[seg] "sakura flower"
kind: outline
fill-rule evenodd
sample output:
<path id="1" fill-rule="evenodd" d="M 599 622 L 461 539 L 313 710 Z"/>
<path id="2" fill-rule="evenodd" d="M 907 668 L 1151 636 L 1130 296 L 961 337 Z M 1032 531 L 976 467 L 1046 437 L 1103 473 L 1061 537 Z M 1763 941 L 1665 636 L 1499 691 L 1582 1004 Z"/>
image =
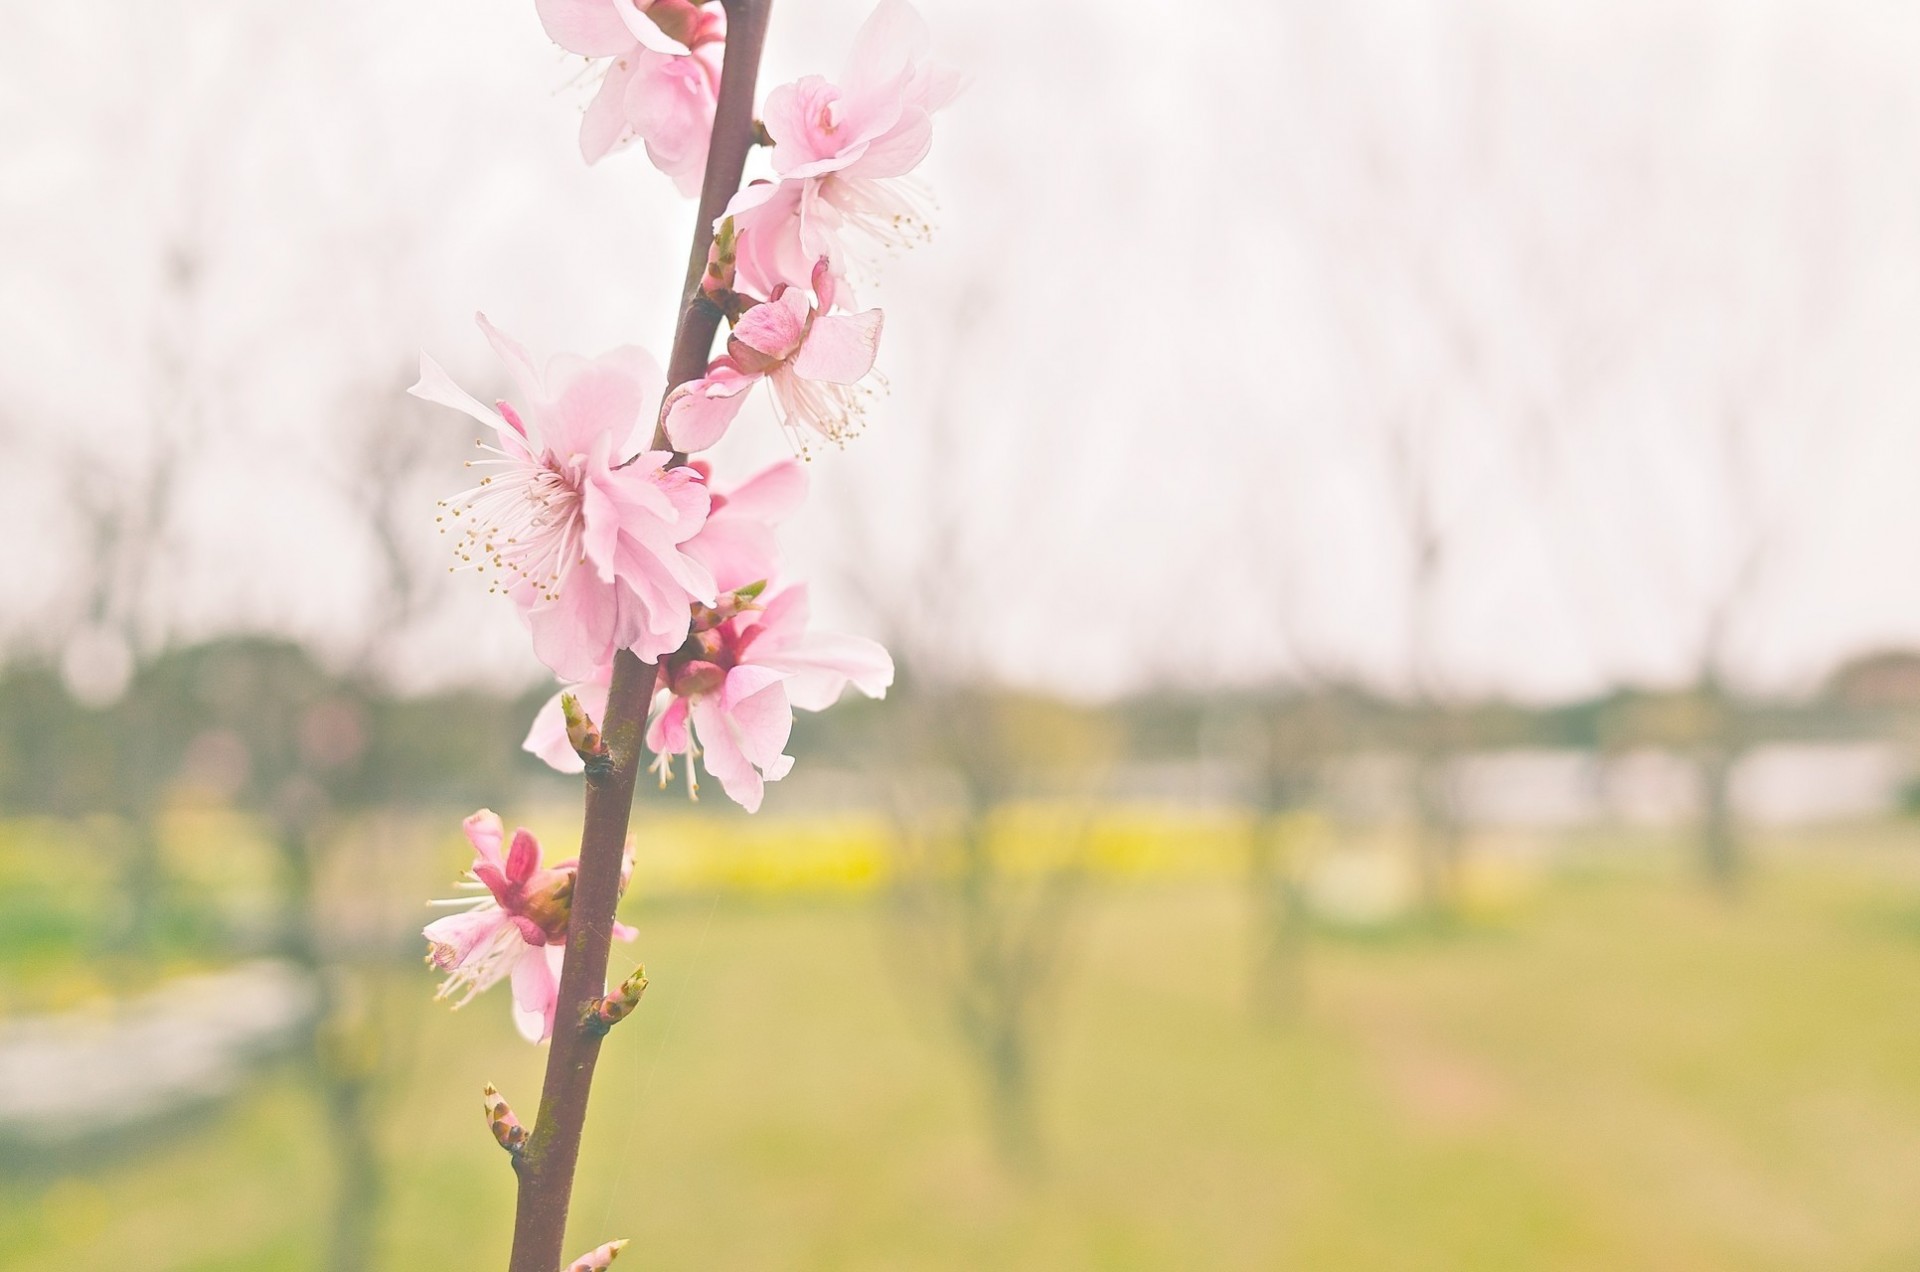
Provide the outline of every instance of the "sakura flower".
<path id="1" fill-rule="evenodd" d="M 543 868 L 540 845 L 530 831 L 517 829 L 503 854 L 504 825 L 492 811 L 483 809 L 466 818 L 463 828 L 476 853 L 465 887 L 487 894 L 434 903 L 465 908 L 428 924 L 422 932 L 429 944 L 428 964 L 448 974 L 435 997 L 455 997 L 456 1008 L 505 978 L 511 981 L 515 1025 L 528 1041 L 544 1042 L 552 1033 L 577 864 L 571 860 Z M 616 923 L 614 935 L 631 940 L 633 929 Z"/>
<path id="2" fill-rule="evenodd" d="M 682 195 L 699 194 L 715 112 L 725 31 L 724 14 L 717 4 L 702 5 L 685 0 L 536 0 L 536 10 L 549 37 L 566 50 L 592 59 L 609 58 L 600 85 L 583 118 L 580 135 L 581 154 L 590 164 L 636 139 L 642 142 L 656 168 L 673 178 Z"/>
<path id="3" fill-rule="evenodd" d="M 765 783 L 785 776 L 794 761 L 782 752 L 791 731 L 793 707 L 817 712 L 832 704 L 850 683 L 869 697 L 882 697 L 894 678 L 891 659 L 877 643 L 859 637 L 807 632 L 808 602 L 805 585 L 794 585 L 759 606 L 756 587 L 723 598 L 723 607 L 696 614 L 693 632 L 681 650 L 659 664 L 654 711 L 645 736 L 663 787 L 671 778 L 671 756 L 689 756 L 689 794 L 698 791 L 690 762 L 696 754 L 729 796 L 751 813 L 761 805 Z"/>
<path id="4" fill-rule="evenodd" d="M 687 635 L 689 603 L 715 596 L 711 574 L 682 547 L 703 525 L 709 503 L 702 476 L 692 468 L 667 466 L 672 458 L 665 450 L 625 454 L 636 424 L 651 424 L 664 378 L 650 354 L 629 345 L 590 361 L 566 354 L 550 360 L 543 378 L 523 348 L 479 317 L 481 327 L 517 383 L 522 409 L 503 402 L 491 410 L 460 389 L 437 363 L 423 356 L 415 395 L 462 411 L 495 430 L 498 444 L 481 447 L 489 456 L 470 465 L 493 470 L 472 487 L 444 502 L 461 563 L 500 574 L 495 588 L 511 594 L 529 625 L 536 654 L 562 678 L 586 678 L 624 647 L 649 660 L 677 648 Z"/>
<path id="5" fill-rule="evenodd" d="M 884 317 L 877 309 L 852 314 L 832 313 L 838 283 L 824 257 L 814 265 L 811 293 L 782 283 L 768 300 L 745 310 L 728 338 L 727 354 L 713 362 L 703 378 L 675 390 L 668 400 L 666 423 L 669 439 L 683 453 L 705 449 L 717 443 L 742 406 L 746 392 L 762 378 L 771 386 L 777 420 L 803 454 L 808 431 L 839 444 L 857 431 L 865 391 L 859 384 L 873 369 Z"/>
<path id="6" fill-rule="evenodd" d="M 786 459 L 767 467 L 727 493 L 712 492 L 710 513 L 700 533 L 685 545 L 685 551 L 708 567 L 722 592 L 730 593 L 771 577 L 779 561 L 773 529 L 799 507 L 805 496 L 807 481 L 803 464 Z M 591 720 L 604 722 L 611 676 L 610 662 L 582 682 L 567 685 L 550 699 L 536 715 L 522 746 L 560 772 L 579 773 L 585 766 L 568 732 L 561 698 L 571 693 Z"/>
<path id="7" fill-rule="evenodd" d="M 839 262 L 860 259 L 862 242 L 888 249 L 907 246 L 928 232 L 922 197 L 907 175 L 926 157 L 932 142 L 932 113 L 949 103 L 961 87 L 959 77 L 928 62 L 929 36 L 924 22 L 908 0 L 882 0 L 861 29 L 838 85 L 814 75 L 772 90 L 765 103 L 764 124 L 774 143 L 771 161 L 780 181 L 743 188 L 727 209 L 739 232 L 738 270 L 749 286 L 766 295 L 782 282 L 797 284 L 822 257 Z"/>

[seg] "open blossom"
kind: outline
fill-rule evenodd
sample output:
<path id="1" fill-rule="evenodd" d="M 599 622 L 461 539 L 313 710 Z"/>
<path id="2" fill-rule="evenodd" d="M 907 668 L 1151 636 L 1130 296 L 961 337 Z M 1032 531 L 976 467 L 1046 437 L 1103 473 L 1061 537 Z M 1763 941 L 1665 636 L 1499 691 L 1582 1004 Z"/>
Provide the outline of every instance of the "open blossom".
<path id="1" fill-rule="evenodd" d="M 777 420 L 802 452 L 809 432 L 837 443 L 856 432 L 865 392 L 860 383 L 873 369 L 884 318 L 878 309 L 849 314 L 832 312 L 837 284 L 827 261 L 817 261 L 811 278 L 812 292 L 782 283 L 768 300 L 744 311 L 728 337 L 728 353 L 713 362 L 704 377 L 676 390 L 667 403 L 666 426 L 671 441 L 683 453 L 705 449 L 717 443 L 739 411 L 751 386 L 764 378 L 771 388 Z"/>
<path id="2" fill-rule="evenodd" d="M 926 157 L 932 142 L 932 113 L 949 103 L 960 88 L 960 78 L 926 60 L 930 39 L 924 22 L 908 0 L 883 0 L 861 29 L 838 84 L 813 75 L 773 90 L 766 99 L 763 122 L 774 143 L 771 160 L 780 181 L 749 185 L 727 207 L 739 235 L 738 270 L 749 286 L 765 295 L 781 283 L 799 283 L 822 257 L 841 263 L 860 258 L 862 246 L 903 247 L 926 234 L 926 218 L 919 193 L 907 175 Z"/>
<path id="3" fill-rule="evenodd" d="M 797 510 L 805 498 L 807 479 L 804 466 L 795 460 L 780 460 L 724 494 L 713 490 L 711 510 L 699 535 L 685 545 L 685 550 L 709 568 L 721 593 L 731 593 L 772 577 L 779 562 L 774 528 Z M 560 772 L 580 773 L 585 765 L 569 737 L 561 697 L 571 693 L 591 720 L 604 722 L 612 667 L 609 662 L 584 681 L 567 685 L 538 711 L 522 746 Z"/>
<path id="4" fill-rule="evenodd" d="M 455 997 L 455 1008 L 503 979 L 511 980 L 514 1020 L 521 1034 L 533 1042 L 546 1041 L 553 1027 L 576 868 L 572 859 L 547 868 L 541 864 L 541 847 L 530 831 L 518 828 L 503 853 L 504 825 L 498 816 L 485 808 L 469 816 L 462 826 L 476 853 L 465 887 L 484 894 L 435 903 L 466 907 L 428 924 L 422 932 L 429 944 L 428 963 L 448 974 L 436 997 Z M 630 941 L 634 931 L 616 922 L 615 935 Z"/>
<path id="5" fill-rule="evenodd" d="M 579 148 L 589 163 L 638 138 L 657 169 L 673 178 L 682 194 L 697 196 L 702 180 L 716 105 L 725 33 L 724 13 L 717 4 L 698 4 L 685 0 L 536 0 L 537 11 L 548 36 L 568 51 L 590 58 L 609 58 L 600 86 L 583 117 Z"/>
<path id="6" fill-rule="evenodd" d="M 807 587 L 794 584 L 759 604 L 756 589 L 722 598 L 722 607 L 699 612 L 685 647 L 658 665 L 654 711 L 645 737 L 663 786 L 671 779 L 671 756 L 689 756 L 689 792 L 697 789 L 690 762 L 695 755 L 730 797 L 751 813 L 761 805 L 765 782 L 778 780 L 791 770 L 793 760 L 783 752 L 792 728 L 792 709 L 821 710 L 832 704 L 850 683 L 869 697 L 882 697 L 893 678 L 893 662 L 881 646 L 862 637 L 808 632 Z"/>
<path id="7" fill-rule="evenodd" d="M 480 317 L 480 325 L 513 376 L 522 406 L 486 407 L 458 387 L 438 364 L 423 356 L 414 395 L 460 410 L 494 429 L 498 440 L 474 466 L 489 471 L 476 485 L 444 502 L 461 562 L 498 573 L 497 587 L 512 596 L 528 622 L 536 654 L 562 678 L 585 678 L 624 647 L 649 660 L 678 647 L 687 635 L 689 603 L 715 597 L 713 581 L 706 567 L 682 549 L 703 525 L 709 502 L 701 474 L 685 466 L 668 468 L 669 452 L 625 453 L 636 424 L 651 426 L 664 378 L 650 354 L 628 346 L 591 360 L 565 355 L 551 359 L 543 378 L 524 350 Z"/>

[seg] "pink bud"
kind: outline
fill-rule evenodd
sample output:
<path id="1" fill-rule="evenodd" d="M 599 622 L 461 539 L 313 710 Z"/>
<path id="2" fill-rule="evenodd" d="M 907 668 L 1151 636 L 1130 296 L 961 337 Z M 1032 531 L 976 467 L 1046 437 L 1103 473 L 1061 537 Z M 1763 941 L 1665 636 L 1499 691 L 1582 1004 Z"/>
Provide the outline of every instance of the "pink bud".
<path id="1" fill-rule="evenodd" d="M 564 1272 L 600 1272 L 609 1267 L 622 1249 L 629 1243 L 623 1239 L 602 1245 L 569 1265 Z"/>

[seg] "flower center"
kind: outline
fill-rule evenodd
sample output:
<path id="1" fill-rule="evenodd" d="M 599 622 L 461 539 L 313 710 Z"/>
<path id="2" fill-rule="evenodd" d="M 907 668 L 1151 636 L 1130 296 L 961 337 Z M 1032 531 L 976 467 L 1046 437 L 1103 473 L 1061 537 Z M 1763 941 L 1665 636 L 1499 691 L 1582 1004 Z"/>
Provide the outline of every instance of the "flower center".
<path id="1" fill-rule="evenodd" d="M 455 568 L 498 572 L 491 591 L 510 591 L 522 586 L 531 587 L 542 601 L 556 598 L 569 572 L 583 557 L 584 528 L 577 466 L 571 462 L 562 467 L 549 454 L 539 461 L 482 444 L 493 458 L 471 461 L 469 467 L 491 467 L 498 470 L 481 478 L 477 485 L 442 502 L 445 517 L 456 521 Z"/>

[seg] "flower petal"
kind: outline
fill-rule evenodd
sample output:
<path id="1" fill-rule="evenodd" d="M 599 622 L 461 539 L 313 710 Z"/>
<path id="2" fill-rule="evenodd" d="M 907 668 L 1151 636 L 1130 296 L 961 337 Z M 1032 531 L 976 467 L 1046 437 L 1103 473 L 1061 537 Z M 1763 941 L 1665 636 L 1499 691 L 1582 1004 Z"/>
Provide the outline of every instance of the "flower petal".
<path id="1" fill-rule="evenodd" d="M 502 844 L 505 832 L 501 819 L 489 809 L 480 809 L 463 820 L 463 831 L 475 851 L 477 860 L 499 867 L 503 865 Z"/>
<path id="2" fill-rule="evenodd" d="M 637 70 L 637 59 L 631 54 L 615 58 L 607 67 L 599 89 L 589 103 L 581 123 L 579 146 L 583 159 L 591 165 L 621 145 L 629 137 L 629 125 L 625 107 L 626 94 Z"/>
<path id="3" fill-rule="evenodd" d="M 558 989 L 565 945 L 527 946 L 514 964 L 511 975 L 514 1023 L 523 1037 L 534 1043 L 544 1042 L 551 1036 L 557 1005 Z"/>
<path id="4" fill-rule="evenodd" d="M 856 314 L 822 314 L 815 317 L 805 339 L 792 363 L 795 373 L 806 379 L 848 384 L 857 382 L 870 372 L 875 361 L 883 324 L 883 311 L 873 309 Z"/>
<path id="5" fill-rule="evenodd" d="M 513 836 L 504 867 L 504 872 L 508 880 L 516 884 L 525 883 L 539 866 L 541 851 L 537 839 L 524 828 L 517 828 Z"/>
<path id="6" fill-rule="evenodd" d="M 725 793 L 749 813 L 756 812 L 763 801 L 764 785 L 760 773 L 741 750 L 714 696 L 708 695 L 692 701 L 691 712 L 702 750 L 702 766 L 720 782 Z"/>
<path id="7" fill-rule="evenodd" d="M 744 404 L 745 394 L 757 377 L 746 376 L 736 371 L 716 367 L 709 375 L 675 390 L 667 403 L 666 426 L 669 439 L 677 450 L 688 453 L 709 449 L 721 439 Z"/>
<path id="8" fill-rule="evenodd" d="M 615 56 L 633 47 L 636 39 L 611 0 L 535 0 L 536 11 L 543 28 L 552 41 L 572 53 L 591 58 Z"/>
<path id="9" fill-rule="evenodd" d="M 410 395 L 438 404 L 451 407 L 504 434 L 512 428 L 500 414 L 484 405 L 458 386 L 438 363 L 423 353 L 420 359 L 420 377 L 407 391 Z"/>

